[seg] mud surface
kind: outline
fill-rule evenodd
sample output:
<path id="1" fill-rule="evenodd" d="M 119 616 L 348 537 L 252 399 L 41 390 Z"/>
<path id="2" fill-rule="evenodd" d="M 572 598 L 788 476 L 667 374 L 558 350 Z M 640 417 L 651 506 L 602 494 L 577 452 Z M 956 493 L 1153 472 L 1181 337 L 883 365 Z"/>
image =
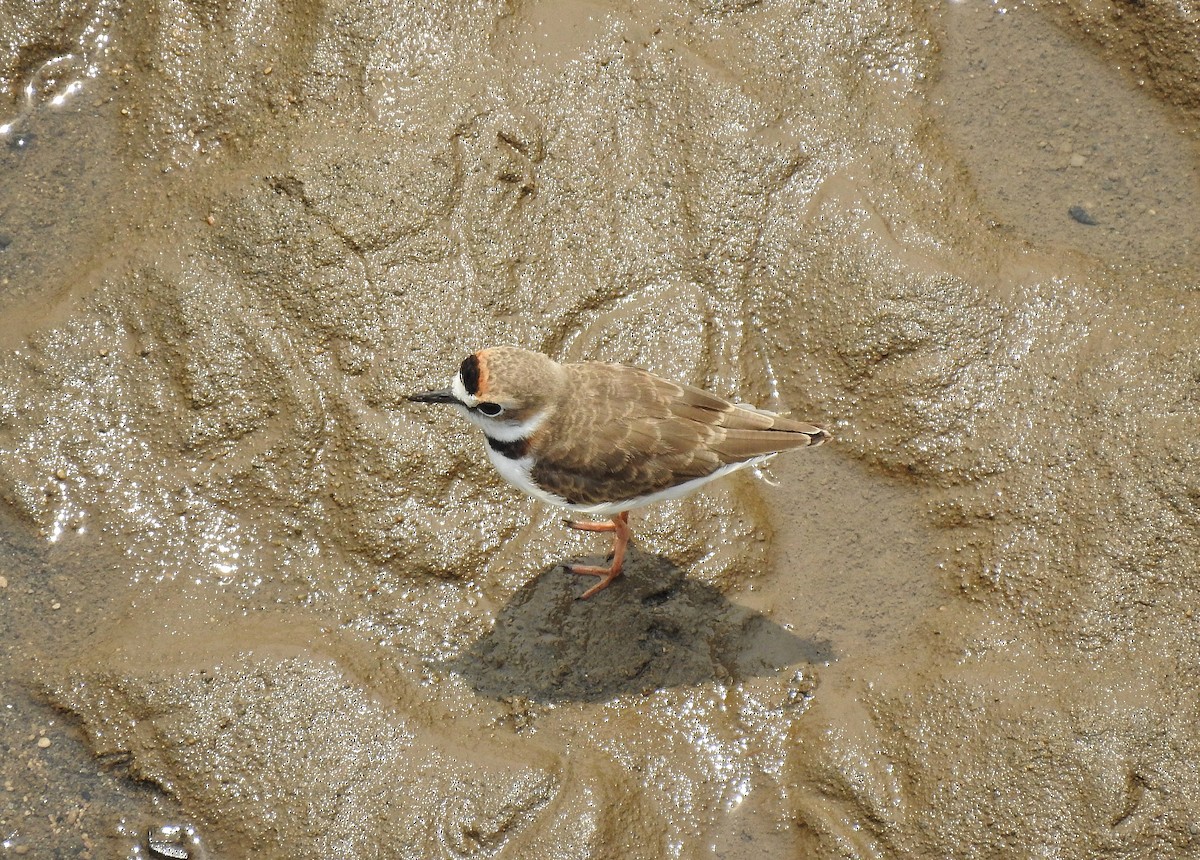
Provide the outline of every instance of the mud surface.
<path id="1" fill-rule="evenodd" d="M 1200 852 L 1200 621 L 1193 619 L 1200 554 L 1198 147 L 1195 21 L 1170 4 L 943 5 L 739 3 L 249 4 L 179 3 L 147 12 L 101 3 L 0 5 L 0 730 L 0 856 L 145 857 L 147 831 L 176 823 L 196 828 L 192 857 L 770 857 L 1189 856 Z M 773 462 L 770 483 L 737 474 L 688 499 L 636 512 L 628 575 L 589 601 L 561 562 L 595 557 L 606 539 L 563 529 L 559 514 L 518 496 L 491 472 L 475 431 L 447 415 L 407 407 L 404 394 L 445 380 L 466 351 L 505 341 L 576 359 L 621 360 L 829 426 L 835 442 Z"/>

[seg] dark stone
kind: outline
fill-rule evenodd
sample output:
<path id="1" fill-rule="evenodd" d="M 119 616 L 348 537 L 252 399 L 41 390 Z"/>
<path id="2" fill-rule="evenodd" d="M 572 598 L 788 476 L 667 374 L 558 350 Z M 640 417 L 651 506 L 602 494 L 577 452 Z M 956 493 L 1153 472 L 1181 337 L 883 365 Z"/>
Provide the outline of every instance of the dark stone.
<path id="1" fill-rule="evenodd" d="M 1076 205 L 1069 208 L 1068 213 L 1072 219 L 1081 224 L 1092 226 L 1099 224 L 1083 207 Z"/>

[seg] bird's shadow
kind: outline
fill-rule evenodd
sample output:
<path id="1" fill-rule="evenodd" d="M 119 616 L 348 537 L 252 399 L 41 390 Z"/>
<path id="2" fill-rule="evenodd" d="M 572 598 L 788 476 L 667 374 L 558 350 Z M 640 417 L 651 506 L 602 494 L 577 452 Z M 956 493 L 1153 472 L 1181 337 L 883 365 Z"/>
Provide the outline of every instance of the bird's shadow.
<path id="1" fill-rule="evenodd" d="M 757 612 L 731 602 L 715 588 L 686 578 L 668 559 L 635 551 L 626 560 L 623 575 L 605 590 L 584 601 L 577 598 L 595 580 L 564 571 L 561 566 L 550 567 L 516 593 L 499 614 L 493 628 L 449 664 L 478 693 L 496 698 L 521 697 L 538 703 L 608 701 L 624 693 L 644 693 L 655 689 L 756 676 L 777 676 L 794 665 L 827 662 L 834 656 L 831 641 L 800 638 Z"/>

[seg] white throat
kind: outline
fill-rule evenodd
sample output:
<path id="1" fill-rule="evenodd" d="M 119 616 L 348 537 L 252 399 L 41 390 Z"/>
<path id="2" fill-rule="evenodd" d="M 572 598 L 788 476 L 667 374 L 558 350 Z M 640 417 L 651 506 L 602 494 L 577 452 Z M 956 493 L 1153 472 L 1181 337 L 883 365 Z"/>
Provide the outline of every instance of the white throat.
<path id="1" fill-rule="evenodd" d="M 534 415 L 522 422 L 516 423 L 499 418 L 493 418 L 468 409 L 460 405 L 455 405 L 458 410 L 466 419 L 480 428 L 489 437 L 500 442 L 515 442 L 529 437 L 537 431 L 544 423 L 549 412 L 545 410 Z"/>

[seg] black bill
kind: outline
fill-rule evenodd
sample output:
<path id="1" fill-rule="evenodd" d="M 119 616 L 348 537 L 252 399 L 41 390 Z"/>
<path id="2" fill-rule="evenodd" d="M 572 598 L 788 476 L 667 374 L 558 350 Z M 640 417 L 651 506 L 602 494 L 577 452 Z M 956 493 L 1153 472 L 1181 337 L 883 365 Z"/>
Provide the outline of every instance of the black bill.
<path id="1" fill-rule="evenodd" d="M 445 403 L 449 404 L 458 403 L 460 402 L 451 389 L 444 389 L 424 392 L 408 395 L 407 400 L 411 402 L 432 403 Z"/>

